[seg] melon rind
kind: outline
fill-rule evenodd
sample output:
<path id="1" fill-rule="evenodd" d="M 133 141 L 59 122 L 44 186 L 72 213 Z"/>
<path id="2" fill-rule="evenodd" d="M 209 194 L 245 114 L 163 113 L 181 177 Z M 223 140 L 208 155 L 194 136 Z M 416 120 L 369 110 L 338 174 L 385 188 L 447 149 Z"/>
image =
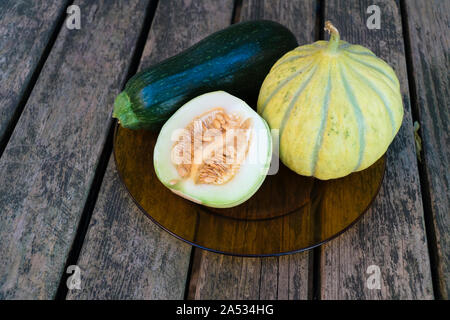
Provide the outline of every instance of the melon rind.
<path id="1" fill-rule="evenodd" d="M 338 178 L 366 169 L 382 157 L 398 132 L 402 122 L 404 111 L 399 81 L 393 69 L 385 62 L 368 49 L 358 45 L 353 45 L 344 41 L 335 40 L 335 48 L 330 47 L 333 43 L 322 41 L 299 47 L 285 54 L 273 67 L 263 82 L 258 99 L 258 112 L 268 123 L 271 129 L 278 129 L 280 136 L 280 159 L 289 168 L 301 175 L 312 176 L 324 180 Z"/>

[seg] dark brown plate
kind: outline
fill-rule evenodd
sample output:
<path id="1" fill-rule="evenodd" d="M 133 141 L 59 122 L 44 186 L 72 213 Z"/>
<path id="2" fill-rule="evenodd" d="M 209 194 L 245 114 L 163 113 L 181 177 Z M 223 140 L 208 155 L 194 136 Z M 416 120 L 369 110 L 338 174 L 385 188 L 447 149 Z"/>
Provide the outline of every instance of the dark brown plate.
<path id="1" fill-rule="evenodd" d="M 121 180 L 140 209 L 158 225 L 176 237 L 191 244 L 211 251 L 240 256 L 273 256 L 297 252 L 313 248 L 339 235 L 356 222 L 369 207 L 379 191 L 385 171 L 385 156 L 367 169 L 339 179 L 323 181 L 309 177 L 300 176 L 281 164 L 277 175 L 268 176 L 262 186 L 254 196 L 244 203 L 236 207 L 228 209 L 218 209 L 201 206 L 177 196 L 168 189 L 157 179 L 153 165 L 153 152 L 157 134 L 147 131 L 136 131 L 125 129 L 117 125 L 114 137 L 114 157 Z"/>

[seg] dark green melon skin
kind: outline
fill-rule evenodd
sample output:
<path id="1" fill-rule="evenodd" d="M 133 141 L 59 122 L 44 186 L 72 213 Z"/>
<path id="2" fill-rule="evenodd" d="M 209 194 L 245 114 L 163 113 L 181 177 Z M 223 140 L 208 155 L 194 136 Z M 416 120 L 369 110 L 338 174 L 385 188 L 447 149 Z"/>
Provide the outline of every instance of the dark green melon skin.
<path id="1" fill-rule="evenodd" d="M 128 81 L 124 90 L 116 99 L 113 116 L 119 119 L 122 126 L 132 129 L 157 129 L 178 109 L 185 103 L 199 95 L 216 90 L 223 90 L 242 99 L 255 108 L 260 87 L 273 64 L 285 53 L 297 47 L 296 37 L 286 28 L 280 24 L 270 21 L 261 20 L 239 23 L 217 32 L 209 36 L 183 52 L 138 73 Z"/>

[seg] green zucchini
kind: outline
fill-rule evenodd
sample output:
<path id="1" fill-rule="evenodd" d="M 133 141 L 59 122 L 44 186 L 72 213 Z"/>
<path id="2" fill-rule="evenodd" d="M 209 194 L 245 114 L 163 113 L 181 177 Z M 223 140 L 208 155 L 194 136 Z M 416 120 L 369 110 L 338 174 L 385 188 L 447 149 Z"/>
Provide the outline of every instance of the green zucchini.
<path id="1" fill-rule="evenodd" d="M 273 64 L 284 54 L 298 45 L 294 35 L 285 27 L 275 22 L 261 20 L 239 23 L 217 32 L 209 36 L 183 52 L 136 74 L 127 83 L 125 88 L 115 100 L 113 117 L 118 118 L 121 126 L 132 129 L 153 129 L 158 128 L 179 108 L 188 101 L 199 95 L 216 90 L 223 90 L 242 99 L 255 108 L 258 94 L 263 81 Z"/>

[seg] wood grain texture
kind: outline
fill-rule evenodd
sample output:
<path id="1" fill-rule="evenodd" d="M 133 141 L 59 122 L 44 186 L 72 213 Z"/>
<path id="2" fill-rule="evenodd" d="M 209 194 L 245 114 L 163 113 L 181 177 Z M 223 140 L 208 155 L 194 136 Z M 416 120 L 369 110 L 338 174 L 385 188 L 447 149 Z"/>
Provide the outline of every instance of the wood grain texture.
<path id="1" fill-rule="evenodd" d="M 12 121 L 15 116 L 19 103 L 31 79 L 32 75 L 38 64 L 52 35 L 56 28 L 59 17 L 65 14 L 68 1 L 47 1 L 43 2 L 31 1 L 25 1 L 5 0 L 0 2 L 0 142 L 4 139 L 6 129 L 12 125 Z"/>
<path id="2" fill-rule="evenodd" d="M 46 299 L 54 297 L 76 230 L 111 122 L 110 114 L 113 102 L 123 83 L 133 50 L 137 40 L 148 1 L 129 0 L 125 3 L 120 1 L 75 1 L 80 8 L 83 23 L 81 30 L 62 29 L 51 52 L 0 161 L 0 286 L 0 299 Z"/>
<path id="3" fill-rule="evenodd" d="M 448 34 L 450 22 L 450 1 L 405 1 L 409 39 L 411 52 L 413 77 L 416 90 L 416 98 L 421 128 L 423 155 L 423 164 L 427 189 L 423 192 L 429 192 L 429 198 L 437 249 L 436 256 L 438 283 L 440 294 L 443 299 L 448 299 L 450 292 L 450 197 L 450 178 L 449 174 L 450 143 L 449 126 L 450 80 L 449 76 L 450 62 L 450 38 Z"/>
<path id="4" fill-rule="evenodd" d="M 335 240 L 321 247 L 321 286 L 320 291 L 322 299 L 428 299 L 433 298 L 429 259 L 425 232 L 418 170 L 415 152 L 407 75 L 399 5 L 396 1 L 384 1 L 378 4 L 381 10 L 381 29 L 369 30 L 366 26 L 366 19 L 370 16 L 365 12 L 372 1 L 349 2 L 345 1 L 326 1 L 325 20 L 331 20 L 339 30 L 342 39 L 368 47 L 393 67 L 399 78 L 403 97 L 405 114 L 402 127 L 387 153 L 387 168 L 384 182 L 378 197 L 372 207 L 358 224 Z M 366 271 L 370 265 L 377 265 L 381 272 L 381 289 L 368 289 L 366 282 L 369 276 Z"/>
<path id="5" fill-rule="evenodd" d="M 82 270 L 82 290 L 69 292 L 68 299 L 168 299 L 183 299 L 190 257 L 191 247 L 181 241 L 174 238 L 151 222 L 136 206 L 119 180 L 114 163 L 111 159 L 105 177 L 80 256 L 79 263 Z M 148 66 L 174 55 L 212 33 L 227 26 L 231 20 L 233 5 L 232 1 L 164 1 L 159 2 L 142 57 L 141 68 Z"/>
<path id="6" fill-rule="evenodd" d="M 209 252 L 202 252 L 197 263 L 199 270 L 193 270 L 194 276 L 190 288 L 190 298 L 200 299 L 307 299 L 310 294 L 308 290 L 310 283 L 310 252 L 302 253 L 276 258 L 244 258 L 224 256 Z M 288 27 L 296 36 L 300 45 L 314 41 L 317 1 L 262 1 L 258 0 L 248 1 L 243 0 L 240 21 L 263 19 L 276 21 Z"/>

